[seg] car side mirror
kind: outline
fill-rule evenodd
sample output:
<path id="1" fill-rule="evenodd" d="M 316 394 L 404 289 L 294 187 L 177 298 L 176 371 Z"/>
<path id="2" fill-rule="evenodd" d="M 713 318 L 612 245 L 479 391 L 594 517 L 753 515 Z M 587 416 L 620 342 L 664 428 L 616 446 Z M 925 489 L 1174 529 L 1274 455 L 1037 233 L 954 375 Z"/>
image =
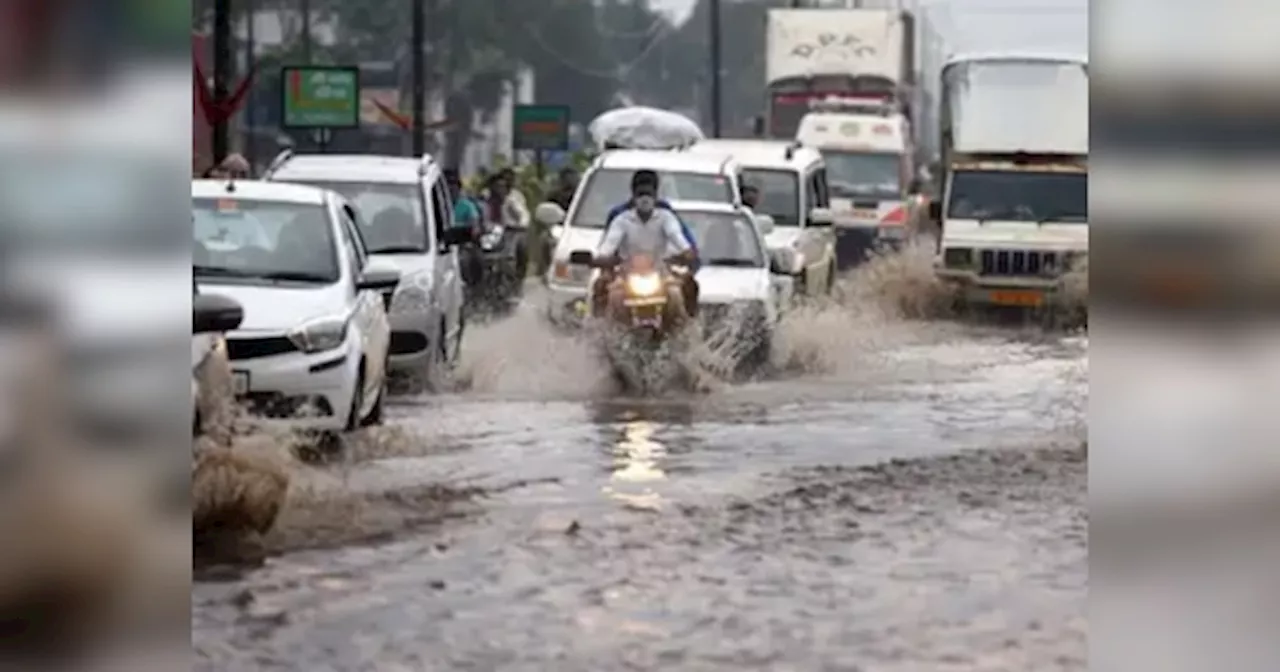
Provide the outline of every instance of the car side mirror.
<path id="1" fill-rule="evenodd" d="M 812 227 L 823 228 L 833 227 L 835 219 L 834 214 L 829 208 L 815 208 L 810 211 L 808 225 Z"/>
<path id="2" fill-rule="evenodd" d="M 550 227 L 561 225 L 564 221 L 566 217 L 565 211 L 557 204 L 552 202 L 545 202 L 538 205 L 535 210 L 534 217 L 536 221 L 545 226 Z"/>
<path id="3" fill-rule="evenodd" d="M 363 272 L 356 284 L 357 291 L 376 291 L 382 294 L 384 306 L 389 312 L 395 290 L 399 283 L 401 275 L 397 270 L 378 268 L 371 268 Z"/>
<path id="4" fill-rule="evenodd" d="M 928 207 L 928 217 L 934 221 L 940 221 L 942 217 L 942 202 L 934 200 L 929 202 Z"/>
<path id="5" fill-rule="evenodd" d="M 443 231 L 440 236 L 442 244 L 447 247 L 452 247 L 465 244 L 472 240 L 472 230 L 468 227 L 448 226 Z"/>
<path id="6" fill-rule="evenodd" d="M 216 333 L 232 331 L 238 328 L 243 320 L 243 308 L 240 303 L 228 297 L 215 294 L 200 294 L 193 297 L 193 334 Z"/>
<path id="7" fill-rule="evenodd" d="M 575 250 L 570 253 L 568 257 L 569 264 L 580 265 L 591 266 L 594 260 L 594 256 L 590 251 L 580 250 Z"/>
<path id="8" fill-rule="evenodd" d="M 775 221 L 773 217 L 769 215 L 756 215 L 754 219 L 757 226 L 762 236 L 767 236 L 773 232 L 775 227 Z"/>
<path id="9" fill-rule="evenodd" d="M 791 276 L 796 272 L 796 259 L 794 251 L 789 248 L 778 248 L 769 251 L 769 269 L 772 274 Z"/>

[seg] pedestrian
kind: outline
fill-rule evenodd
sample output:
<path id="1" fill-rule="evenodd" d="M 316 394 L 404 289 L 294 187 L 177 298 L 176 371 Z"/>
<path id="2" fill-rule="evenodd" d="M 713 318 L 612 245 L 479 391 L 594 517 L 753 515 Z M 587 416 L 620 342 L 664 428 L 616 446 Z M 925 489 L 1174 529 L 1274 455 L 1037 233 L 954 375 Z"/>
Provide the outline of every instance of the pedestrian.
<path id="1" fill-rule="evenodd" d="M 568 211 L 580 182 L 580 176 L 577 170 L 571 166 L 566 166 L 559 171 L 557 186 L 548 200 L 559 205 L 562 209 Z"/>
<path id="2" fill-rule="evenodd" d="M 209 179 L 248 179 L 252 172 L 249 162 L 241 155 L 236 152 L 228 155 L 218 164 L 207 169 L 203 177 Z"/>
<path id="3" fill-rule="evenodd" d="M 464 192 L 459 172 L 455 169 L 445 169 L 444 178 L 454 205 L 453 226 L 472 229 L 478 236 L 482 223 L 480 212 L 474 201 Z"/>

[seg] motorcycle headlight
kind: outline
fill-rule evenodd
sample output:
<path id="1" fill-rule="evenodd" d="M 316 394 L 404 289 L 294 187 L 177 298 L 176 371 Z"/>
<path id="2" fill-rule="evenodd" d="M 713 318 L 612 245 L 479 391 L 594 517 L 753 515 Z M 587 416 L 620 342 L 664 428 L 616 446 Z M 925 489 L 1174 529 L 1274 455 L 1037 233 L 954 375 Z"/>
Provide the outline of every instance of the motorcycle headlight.
<path id="1" fill-rule="evenodd" d="M 308 322 L 298 327 L 289 333 L 288 337 L 298 349 L 306 353 L 313 353 L 336 349 L 345 342 L 349 326 L 349 318 L 324 318 Z"/>
<path id="2" fill-rule="evenodd" d="M 651 296 L 659 293 L 662 286 L 661 279 L 658 274 L 645 274 L 643 275 L 632 275 L 628 277 L 628 287 L 632 294 L 639 296 Z"/>

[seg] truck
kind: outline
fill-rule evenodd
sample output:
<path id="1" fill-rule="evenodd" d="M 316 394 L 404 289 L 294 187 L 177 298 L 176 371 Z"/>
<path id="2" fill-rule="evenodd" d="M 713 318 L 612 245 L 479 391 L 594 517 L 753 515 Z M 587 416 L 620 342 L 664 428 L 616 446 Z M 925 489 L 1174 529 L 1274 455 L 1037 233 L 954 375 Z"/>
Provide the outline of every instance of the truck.
<path id="1" fill-rule="evenodd" d="M 766 39 L 766 77 L 767 103 L 763 134 L 776 139 L 794 139 L 800 123 L 813 101 L 835 96 L 888 102 L 896 106 L 909 120 L 912 116 L 918 73 L 916 58 L 916 19 L 911 12 L 879 9 L 770 9 L 767 16 Z"/>
<path id="2" fill-rule="evenodd" d="M 887 104 L 874 105 L 834 98 L 823 101 L 802 118 L 796 138 L 803 145 L 816 148 L 823 154 L 830 198 L 835 224 L 837 267 L 842 270 L 858 265 L 873 251 L 880 249 L 896 249 L 914 235 L 920 211 L 918 194 L 921 186 L 915 171 L 915 148 L 911 126 L 903 115 Z"/>
<path id="3" fill-rule="evenodd" d="M 1007 53 L 954 57 L 941 69 L 942 108 L 940 118 L 941 164 L 938 176 L 941 198 L 929 203 L 929 215 L 939 226 L 935 270 L 940 280 L 954 288 L 963 303 L 1037 308 L 1049 306 L 1061 297 L 1065 275 L 1086 263 L 1088 248 L 1088 176 L 1089 111 L 1087 64 L 1082 58 Z"/>

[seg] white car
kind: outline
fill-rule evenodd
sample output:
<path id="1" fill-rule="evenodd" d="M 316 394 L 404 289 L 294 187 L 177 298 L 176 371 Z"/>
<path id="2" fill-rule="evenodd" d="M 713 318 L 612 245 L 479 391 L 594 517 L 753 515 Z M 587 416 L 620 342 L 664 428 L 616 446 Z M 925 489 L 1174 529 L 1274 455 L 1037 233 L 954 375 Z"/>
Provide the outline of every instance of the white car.
<path id="1" fill-rule="evenodd" d="M 615 207 L 629 200 L 631 178 L 636 171 L 644 169 L 656 171 L 659 176 L 659 197 L 671 201 L 681 200 L 720 203 L 730 207 L 740 204 L 740 170 L 734 161 L 726 157 L 694 156 L 679 150 L 616 150 L 603 153 L 586 172 L 567 213 L 554 203 L 543 203 L 536 208 L 535 217 L 551 230 L 556 245 L 547 279 L 549 291 L 547 315 L 555 323 L 575 323 L 588 312 L 586 300 L 591 269 L 569 263 L 568 257 L 574 250 L 594 250 L 602 237 L 608 213 Z"/>
<path id="2" fill-rule="evenodd" d="M 192 391 L 193 429 L 196 436 L 203 435 L 208 428 L 206 423 L 212 420 L 211 415 L 215 414 L 209 407 L 211 402 L 216 403 L 219 391 L 214 388 L 220 379 L 231 379 L 232 375 L 227 354 L 225 333 L 237 329 L 243 320 L 243 310 L 239 303 L 228 297 L 212 294 L 201 294 L 193 285 L 192 366 Z"/>
<path id="3" fill-rule="evenodd" d="M 794 276 L 797 295 L 815 297 L 828 295 L 834 285 L 837 273 L 834 223 L 824 159 L 816 149 L 781 140 L 743 140 L 709 139 L 698 142 L 687 150 L 688 154 L 715 157 L 731 156 L 741 166 L 744 182 L 760 191 L 760 201 L 755 209 L 757 213 L 771 216 L 776 224 L 767 239 L 770 249 L 788 249 L 797 262 Z"/>
<path id="4" fill-rule="evenodd" d="M 439 165 L 430 155 L 419 159 L 392 156 L 327 154 L 299 155 L 284 153 L 274 161 L 265 178 L 270 181 L 309 184 L 339 192 L 355 208 L 356 222 L 373 259 L 401 271 L 401 278 L 390 309 L 391 329 L 390 370 L 414 384 L 435 380 L 442 369 L 458 360 L 465 326 L 464 300 L 457 246 L 470 241 L 471 231 L 453 227 L 453 205 Z"/>
<path id="5" fill-rule="evenodd" d="M 758 367 L 768 362 L 775 328 L 792 300 L 792 272 L 795 262 L 790 249 L 769 250 L 766 240 L 773 227 L 772 218 L 767 215 L 750 216 L 745 208 L 719 203 L 673 202 L 673 206 L 698 241 L 701 265 L 695 277 L 699 287 L 699 318 L 704 325 L 706 338 L 713 344 L 726 337 L 734 341 L 734 352 L 739 363 Z"/>
<path id="6" fill-rule="evenodd" d="M 227 353 L 232 365 L 236 395 L 258 415 L 288 423 L 293 428 L 338 432 L 381 421 L 386 389 L 386 365 L 391 331 L 384 304 L 398 283 L 399 271 L 370 262 L 353 216 L 353 209 L 336 193 L 315 187 L 265 182 L 198 180 L 192 182 L 195 247 L 192 270 L 200 291 L 225 295 L 243 306 L 243 323 L 226 337 Z"/>

